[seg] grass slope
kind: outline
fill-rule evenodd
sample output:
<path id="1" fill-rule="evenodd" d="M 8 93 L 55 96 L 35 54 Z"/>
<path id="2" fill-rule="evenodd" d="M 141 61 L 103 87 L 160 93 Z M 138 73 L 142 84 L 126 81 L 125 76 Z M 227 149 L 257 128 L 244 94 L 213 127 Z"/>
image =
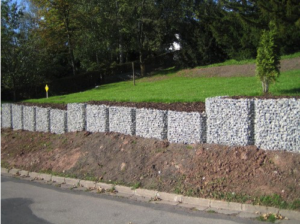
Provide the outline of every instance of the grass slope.
<path id="1" fill-rule="evenodd" d="M 210 78 L 204 77 L 191 77 L 193 78 L 184 77 L 172 70 L 168 70 L 159 75 L 143 78 L 136 81 L 136 86 L 133 86 L 132 82 L 130 81 L 115 83 L 99 86 L 99 88 L 77 93 L 40 99 L 27 100 L 26 102 L 45 103 L 71 103 L 76 102 L 99 101 L 106 100 L 111 101 L 143 102 L 162 102 L 166 103 L 175 102 L 195 102 L 200 101 L 204 102 L 206 97 L 210 97 L 226 95 L 231 96 L 243 95 L 252 96 L 257 96 L 261 95 L 261 84 L 257 77 L 214 77 Z M 274 95 L 300 95 L 300 70 L 292 70 L 294 71 L 283 72 L 276 83 L 271 85 L 270 89 L 270 93 Z"/>

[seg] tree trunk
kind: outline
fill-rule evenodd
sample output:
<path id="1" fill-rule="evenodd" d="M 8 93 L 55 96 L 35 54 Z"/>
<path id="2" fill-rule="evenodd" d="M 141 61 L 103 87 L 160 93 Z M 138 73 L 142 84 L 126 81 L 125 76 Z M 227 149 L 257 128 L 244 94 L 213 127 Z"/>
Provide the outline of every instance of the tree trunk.
<path id="1" fill-rule="evenodd" d="M 70 55 L 71 64 L 73 72 L 74 77 L 76 74 L 75 62 L 73 50 L 73 47 L 71 39 L 71 35 L 69 27 L 69 22 L 70 24 L 69 17 L 69 8 L 66 8 L 63 15 L 64 15 L 64 23 L 67 35 L 68 41 L 69 57 Z"/>
<path id="2" fill-rule="evenodd" d="M 119 38 L 119 63 L 122 64 L 124 63 L 123 50 L 123 44 L 122 46 L 123 42 L 123 36 L 120 32 L 119 34 L 120 35 Z"/>
<path id="3" fill-rule="evenodd" d="M 141 50 L 140 52 L 140 58 L 139 56 L 140 60 L 139 59 L 140 63 L 141 75 L 143 78 L 145 74 L 145 68 L 146 70 L 145 65 L 145 63 L 143 59 L 143 54 Z"/>
<path id="4" fill-rule="evenodd" d="M 71 64 L 73 72 L 74 77 L 76 74 L 75 62 L 74 55 L 72 47 L 71 38 L 69 32 L 68 33 L 68 39 L 69 53 L 71 60 Z"/>
<path id="5" fill-rule="evenodd" d="M 17 99 L 16 96 L 16 91 L 14 87 L 13 92 L 13 100 L 15 103 Z"/>
<path id="6" fill-rule="evenodd" d="M 268 93 L 269 89 L 269 83 L 265 80 L 263 80 L 262 83 L 263 93 L 266 94 Z"/>

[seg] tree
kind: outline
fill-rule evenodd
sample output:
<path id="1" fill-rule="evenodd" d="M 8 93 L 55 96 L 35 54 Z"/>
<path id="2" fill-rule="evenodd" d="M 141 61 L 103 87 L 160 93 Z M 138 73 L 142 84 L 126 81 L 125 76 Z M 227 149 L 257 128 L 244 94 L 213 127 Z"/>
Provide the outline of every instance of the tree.
<path id="1" fill-rule="evenodd" d="M 33 4 L 39 7 L 41 20 L 39 22 L 40 30 L 40 34 L 45 41 L 45 45 L 48 45 L 49 48 L 59 49 L 62 53 L 67 47 L 68 51 L 69 61 L 73 71 L 73 75 L 76 75 L 76 64 L 74 54 L 75 31 L 78 29 L 77 17 L 82 16 L 77 14 L 76 8 L 74 2 L 70 0 L 50 0 L 52 1 L 44 0 L 31 0 Z"/>
<path id="2" fill-rule="evenodd" d="M 269 30 L 264 30 L 262 34 L 261 38 L 257 52 L 256 65 L 256 73 L 262 83 L 263 93 L 268 93 L 269 89 L 269 84 L 276 81 L 280 73 L 280 64 L 279 47 L 277 44 L 277 30 L 274 22 L 270 22 L 269 26 Z"/>
<path id="3" fill-rule="evenodd" d="M 35 81 L 37 77 L 35 73 L 31 74 L 34 69 L 34 62 L 37 57 L 30 38 L 29 27 L 31 26 L 30 19 L 27 14 L 23 12 L 22 8 L 20 8 L 16 2 L 8 1 L 2 1 L 1 10 L 1 74 L 2 72 L 1 81 L 1 86 L 5 89 L 12 90 L 13 94 L 13 99 L 17 101 L 17 90 Z"/>

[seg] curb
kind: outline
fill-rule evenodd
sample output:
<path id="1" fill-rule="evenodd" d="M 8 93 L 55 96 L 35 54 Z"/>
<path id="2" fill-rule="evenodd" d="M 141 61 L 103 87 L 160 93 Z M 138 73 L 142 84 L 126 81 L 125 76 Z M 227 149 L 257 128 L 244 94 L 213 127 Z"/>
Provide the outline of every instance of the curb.
<path id="1" fill-rule="evenodd" d="M 14 176 L 29 177 L 36 180 L 40 179 L 49 182 L 53 182 L 57 184 L 63 184 L 83 187 L 92 190 L 96 190 L 99 188 L 106 190 L 116 189 L 117 194 L 127 195 L 129 198 L 133 196 L 141 197 L 146 199 L 153 200 L 158 199 L 167 203 L 172 203 L 179 206 L 184 207 L 196 207 L 203 208 L 200 210 L 213 209 L 224 211 L 224 214 L 242 213 L 246 213 L 252 215 L 256 214 L 256 216 L 263 214 L 271 213 L 276 214 L 278 213 L 284 216 L 294 220 L 300 221 L 300 212 L 291 210 L 287 210 L 270 207 L 256 205 L 236 203 L 237 202 L 229 202 L 210 199 L 189 197 L 181 195 L 164 192 L 160 192 L 153 190 L 142 189 L 140 188 L 134 190 L 130 187 L 123 186 L 91 181 L 83 180 L 72 178 L 67 178 L 58 176 L 54 176 L 47 174 L 32 172 L 25 171 L 25 170 L 1 168 L 1 174 L 9 174 Z"/>
<path id="2" fill-rule="evenodd" d="M 88 189 L 94 189 L 96 185 L 96 183 L 92 181 L 80 180 L 79 183 L 80 186 L 83 187 L 87 188 Z"/>
<path id="3" fill-rule="evenodd" d="M 10 174 L 14 175 L 18 175 L 20 170 L 18 169 L 11 169 L 7 172 Z"/>
<path id="4" fill-rule="evenodd" d="M 9 170 L 5 168 L 2 168 L 1 166 L 1 174 L 8 174 L 8 172 Z"/>
<path id="5" fill-rule="evenodd" d="M 19 175 L 23 177 L 28 177 L 29 175 L 29 171 L 21 170 L 20 172 L 19 170 Z"/>

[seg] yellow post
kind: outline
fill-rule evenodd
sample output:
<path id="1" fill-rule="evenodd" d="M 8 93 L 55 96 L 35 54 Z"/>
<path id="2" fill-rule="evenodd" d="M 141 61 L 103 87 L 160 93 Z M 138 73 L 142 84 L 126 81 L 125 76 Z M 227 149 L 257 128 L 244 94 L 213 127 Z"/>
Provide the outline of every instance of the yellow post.
<path id="1" fill-rule="evenodd" d="M 48 92 L 49 88 L 47 84 L 46 84 L 45 88 L 46 92 L 46 98 L 48 98 Z"/>

